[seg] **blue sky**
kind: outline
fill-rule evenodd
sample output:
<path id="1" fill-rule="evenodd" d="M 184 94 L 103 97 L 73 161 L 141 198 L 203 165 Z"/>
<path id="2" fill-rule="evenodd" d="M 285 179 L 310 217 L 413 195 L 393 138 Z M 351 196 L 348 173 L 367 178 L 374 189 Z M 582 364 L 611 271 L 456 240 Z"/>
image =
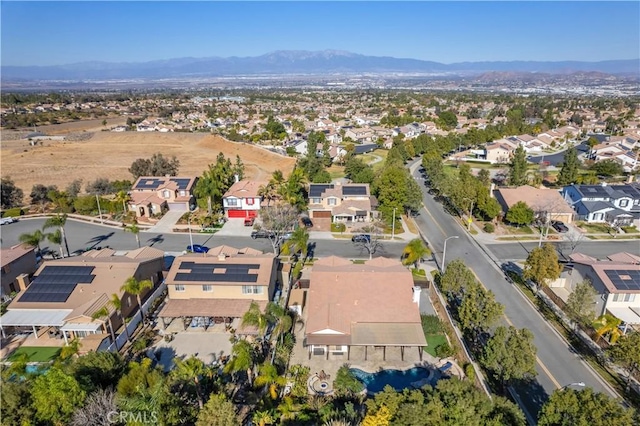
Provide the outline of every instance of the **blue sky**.
<path id="1" fill-rule="evenodd" d="M 155 1 L 133 2 L 21 2 L 4 0 L 0 3 L 1 19 L 1 65 L 57 65 L 88 61 L 135 62 L 182 57 L 241 56 L 256 56 L 276 50 L 313 50 L 336 49 L 369 55 L 403 57 L 444 62 L 511 60 L 572 60 L 595 61 L 614 59 L 634 59 L 640 57 L 640 2 L 363 2 L 167 2 Z"/>

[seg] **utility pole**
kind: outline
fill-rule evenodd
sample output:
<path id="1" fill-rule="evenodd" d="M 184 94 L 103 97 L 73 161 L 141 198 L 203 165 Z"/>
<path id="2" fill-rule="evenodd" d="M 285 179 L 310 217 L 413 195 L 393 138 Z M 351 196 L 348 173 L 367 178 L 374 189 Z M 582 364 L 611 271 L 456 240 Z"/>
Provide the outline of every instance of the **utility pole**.
<path id="1" fill-rule="evenodd" d="M 96 199 L 99 213 L 100 221 L 101 224 L 105 223 L 103 221 L 101 210 L 99 198 L 97 193 L 96 195 Z"/>
<path id="2" fill-rule="evenodd" d="M 396 209 L 394 206 L 393 213 L 392 231 L 392 240 L 394 239 L 395 235 L 395 219 Z"/>
<path id="3" fill-rule="evenodd" d="M 190 222 L 190 215 L 189 213 L 188 220 L 189 237 L 190 241 L 191 249 L 193 252 L 193 243 L 191 227 Z"/>

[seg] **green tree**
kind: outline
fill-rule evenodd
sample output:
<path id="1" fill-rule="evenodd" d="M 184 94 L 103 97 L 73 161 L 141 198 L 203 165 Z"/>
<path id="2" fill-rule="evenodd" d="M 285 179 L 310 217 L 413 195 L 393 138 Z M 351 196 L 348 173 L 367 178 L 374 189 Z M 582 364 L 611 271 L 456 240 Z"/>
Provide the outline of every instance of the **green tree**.
<path id="1" fill-rule="evenodd" d="M 218 208 L 222 208 L 222 197 L 235 181 L 235 175 L 239 169 L 243 170 L 243 166 L 237 164 L 233 166 L 230 160 L 226 158 L 223 153 L 219 153 L 214 164 L 209 164 L 208 170 L 205 170 L 197 183 L 194 191 L 196 196 L 202 199 L 206 199 L 207 203 L 208 214 L 211 215 L 213 210 L 214 203 Z"/>
<path id="2" fill-rule="evenodd" d="M 241 420 L 238 416 L 236 408 L 232 402 L 223 394 L 211 394 L 207 402 L 199 413 L 197 419 L 196 426 L 234 426 L 240 424 Z"/>
<path id="3" fill-rule="evenodd" d="M 481 169 L 478 173 L 477 177 L 480 182 L 482 186 L 488 189 L 490 187 L 491 181 L 490 173 L 488 169 Z"/>
<path id="4" fill-rule="evenodd" d="M 629 389 L 634 372 L 637 371 L 640 364 L 640 332 L 633 332 L 621 337 L 616 344 L 611 346 L 607 349 L 607 353 L 613 360 L 627 371 L 627 390 Z"/>
<path id="5" fill-rule="evenodd" d="M 201 382 L 208 369 L 201 360 L 193 355 L 185 360 L 177 357 L 173 359 L 175 366 L 171 373 L 175 379 L 188 382 L 193 382 L 196 392 L 196 396 L 200 410 L 204 405 L 204 401 L 202 393 L 202 387 Z"/>
<path id="6" fill-rule="evenodd" d="M 122 356 L 118 352 L 102 351 L 90 351 L 90 352 L 76 359 L 72 366 L 71 370 L 73 375 L 84 390 L 91 393 L 97 389 L 107 389 L 114 386 L 123 376 L 126 372 L 127 366 Z"/>
<path id="7" fill-rule="evenodd" d="M 515 204 L 507 211 L 506 218 L 510 223 L 518 225 L 527 225 L 533 222 L 534 218 L 534 212 L 524 201 L 519 201 Z"/>
<path id="8" fill-rule="evenodd" d="M 125 318 L 123 314 L 122 307 L 122 300 L 117 294 L 113 293 L 110 298 L 109 303 L 115 310 L 117 314 L 120 317 L 126 336 L 128 342 L 130 338 L 126 325 Z"/>
<path id="9" fill-rule="evenodd" d="M 81 406 L 87 394 L 81 388 L 76 379 L 72 376 L 68 375 L 58 368 L 54 366 L 44 374 L 40 375 L 35 379 L 31 388 L 31 394 L 33 401 L 33 406 L 36 411 L 36 417 L 43 422 L 50 422 L 57 425 L 61 425 L 66 424 L 77 407 Z"/>
<path id="10" fill-rule="evenodd" d="M 55 216 L 50 217 L 46 220 L 44 224 L 43 229 L 45 229 L 53 227 L 57 227 L 60 233 L 66 249 L 67 256 L 71 256 L 68 244 L 65 231 L 65 225 L 68 218 L 66 214 L 59 214 Z M 62 253 L 62 257 L 64 257 L 64 253 Z"/>
<path id="11" fill-rule="evenodd" d="M 337 371 L 333 384 L 333 388 L 337 395 L 348 396 L 354 395 L 360 392 L 364 389 L 364 385 L 356 378 L 350 370 L 349 364 L 343 364 Z"/>
<path id="12" fill-rule="evenodd" d="M 54 244 L 58 245 L 61 257 L 64 257 L 64 251 L 62 246 L 63 242 L 62 236 L 59 230 L 54 231 L 56 232 L 45 234 L 46 237 L 48 241 Z"/>
<path id="13" fill-rule="evenodd" d="M 509 174 L 508 181 L 509 185 L 515 186 L 519 186 L 527 184 L 527 163 L 526 154 L 522 146 L 518 146 L 515 151 L 512 159 L 509 165 Z"/>
<path id="14" fill-rule="evenodd" d="M 538 287 L 546 285 L 550 281 L 559 278 L 562 268 L 558 261 L 558 255 L 553 245 L 546 243 L 539 247 L 534 248 L 529 254 L 524 265 L 523 278 L 532 280 L 536 283 Z"/>
<path id="15" fill-rule="evenodd" d="M 22 203 L 24 195 L 22 190 L 16 186 L 13 180 L 8 176 L 6 177 L 2 177 L 0 183 L 0 204 L 2 209 L 9 209 L 15 207 L 19 207 Z"/>
<path id="16" fill-rule="evenodd" d="M 557 181 L 558 185 L 564 186 L 569 185 L 576 182 L 578 177 L 579 165 L 579 161 L 577 155 L 577 150 L 573 147 L 566 151 L 561 169 L 558 176 Z"/>
<path id="17" fill-rule="evenodd" d="M 460 297 L 465 290 L 477 284 L 475 276 L 466 266 L 463 260 L 459 259 L 455 259 L 447 264 L 444 274 L 440 277 L 439 284 L 442 291 L 446 294 L 448 299 L 451 300 Z"/>
<path id="18" fill-rule="evenodd" d="M 615 160 L 611 159 L 607 159 L 594 163 L 589 169 L 593 171 L 598 175 L 607 176 L 617 176 L 622 175 L 623 171 L 622 165 Z"/>
<path id="19" fill-rule="evenodd" d="M 30 425 L 35 424 L 35 409 L 32 402 L 31 391 L 32 382 L 26 380 L 20 381 L 3 379 L 0 388 L 0 416 L 3 425 Z"/>
<path id="20" fill-rule="evenodd" d="M 274 424 L 276 421 L 276 419 L 272 411 L 273 410 L 261 410 L 255 412 L 252 417 L 252 422 L 258 426 L 265 426 Z"/>
<path id="21" fill-rule="evenodd" d="M 258 387 L 267 386 L 269 387 L 269 392 L 272 399 L 276 400 L 278 395 L 277 388 L 283 386 L 287 383 L 287 379 L 278 372 L 275 365 L 266 363 L 258 366 L 258 373 L 254 381 L 254 386 Z"/>
<path id="22" fill-rule="evenodd" d="M 595 316 L 595 306 L 597 293 L 590 281 L 586 280 L 577 284 L 575 288 L 569 296 L 565 308 L 565 310 L 570 319 L 577 324 L 586 325 L 591 323 Z"/>
<path id="23" fill-rule="evenodd" d="M 135 180 L 142 176 L 163 176 L 167 175 L 172 176 L 176 176 L 178 172 L 180 163 L 178 159 L 175 156 L 171 158 L 166 158 L 160 153 L 154 153 L 150 159 L 139 158 L 134 161 L 129 169 L 129 171 L 133 176 Z"/>
<path id="24" fill-rule="evenodd" d="M 125 283 L 122 285 L 120 289 L 125 292 L 135 296 L 137 300 L 138 306 L 140 310 L 141 316 L 143 321 L 145 318 L 144 313 L 142 310 L 142 306 L 141 295 L 145 293 L 148 290 L 153 288 L 153 282 L 150 280 L 138 280 L 133 276 L 126 279 Z"/>
<path id="25" fill-rule="evenodd" d="M 36 230 L 31 233 L 24 233 L 19 236 L 19 241 L 31 247 L 37 248 L 37 253 L 41 253 L 40 243 L 44 240 L 45 236 L 40 230 Z"/>
<path id="26" fill-rule="evenodd" d="M 457 313 L 462 330 L 470 333 L 475 337 L 481 332 L 486 330 L 498 320 L 504 311 L 504 306 L 495 300 L 493 292 L 485 290 L 479 283 L 476 282 L 465 290 L 464 296 L 458 308 Z"/>
<path id="27" fill-rule="evenodd" d="M 253 375 L 253 370 L 256 359 L 255 351 L 251 344 L 245 340 L 241 339 L 234 343 L 231 350 L 231 360 L 224 366 L 224 372 L 233 374 L 242 371 L 246 371 L 249 384 L 252 385 Z"/>
<path id="28" fill-rule="evenodd" d="M 78 339 L 79 338 L 74 338 L 73 340 L 64 346 L 62 348 L 59 354 L 59 358 L 63 361 L 68 360 L 75 356 L 77 356 L 82 345 Z"/>
<path id="29" fill-rule="evenodd" d="M 282 246 L 282 253 L 286 255 L 292 254 L 296 253 L 301 252 L 304 258 L 306 258 L 308 249 L 309 239 L 309 233 L 305 227 L 299 227 L 291 234 L 291 238 L 285 242 Z"/>
<path id="30" fill-rule="evenodd" d="M 417 238 L 412 240 L 407 244 L 403 250 L 402 257 L 402 261 L 403 265 L 413 265 L 416 269 L 419 261 L 426 256 L 431 256 L 431 250 L 425 246 L 421 238 Z"/>
<path id="31" fill-rule="evenodd" d="M 606 313 L 595 319 L 592 325 L 596 332 L 596 338 L 598 339 L 606 335 L 609 337 L 609 342 L 613 344 L 617 341 L 622 334 L 619 328 L 622 322 L 621 320 L 609 313 Z"/>
<path id="32" fill-rule="evenodd" d="M 110 335 L 111 333 L 112 342 L 116 342 L 116 338 L 114 329 L 112 324 L 110 312 L 108 306 L 104 306 L 94 312 L 91 316 L 92 320 L 106 318 L 108 322 Z"/>
<path id="33" fill-rule="evenodd" d="M 437 125 L 446 130 L 450 130 L 455 128 L 457 126 L 458 122 L 456 114 L 454 112 L 445 110 L 438 113 Z"/>
<path id="34" fill-rule="evenodd" d="M 31 204 L 40 204 L 43 213 L 44 212 L 45 204 L 51 201 L 49 193 L 58 189 L 55 185 L 46 186 L 41 184 L 34 184 L 30 194 Z"/>
<path id="35" fill-rule="evenodd" d="M 116 193 L 116 196 L 115 201 L 121 203 L 122 203 L 123 209 L 123 213 L 126 215 L 128 211 L 127 207 L 127 203 L 131 200 L 131 198 L 128 192 L 124 190 L 121 190 Z"/>
<path id="36" fill-rule="evenodd" d="M 576 390 L 567 388 L 555 391 L 543 406 L 539 414 L 538 426 L 607 426 L 611 425 L 622 426 L 634 426 L 634 410 L 624 408 L 617 400 L 613 399 L 602 393 L 595 393 L 590 387 L 582 390 Z"/>
<path id="37" fill-rule="evenodd" d="M 512 380 L 526 379 L 535 375 L 536 352 L 536 348 L 533 342 L 533 334 L 526 328 L 519 330 L 512 326 L 508 328 L 502 326 L 497 328 L 484 347 L 480 360 L 484 367 L 490 370 L 496 379 L 505 384 L 509 383 Z"/>
<path id="38" fill-rule="evenodd" d="M 124 231 L 132 233 L 135 237 L 138 247 L 139 248 L 141 247 L 140 242 L 139 234 L 141 230 L 136 221 L 133 224 L 129 225 L 124 228 Z"/>
<path id="39" fill-rule="evenodd" d="M 260 335 L 264 335 L 271 321 L 271 318 L 268 312 L 263 311 L 260 306 L 256 301 L 252 301 L 248 311 L 244 313 L 241 322 L 241 327 L 256 327 Z"/>

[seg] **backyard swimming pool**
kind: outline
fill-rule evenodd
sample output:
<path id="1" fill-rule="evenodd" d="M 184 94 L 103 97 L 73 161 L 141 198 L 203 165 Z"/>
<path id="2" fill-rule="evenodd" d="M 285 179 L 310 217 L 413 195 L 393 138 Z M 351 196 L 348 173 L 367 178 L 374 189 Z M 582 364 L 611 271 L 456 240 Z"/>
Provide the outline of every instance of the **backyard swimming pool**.
<path id="1" fill-rule="evenodd" d="M 382 391 L 385 386 L 389 385 L 398 391 L 408 388 L 413 388 L 412 383 L 418 382 L 422 385 L 427 384 L 434 386 L 440 376 L 437 371 L 422 367 L 416 367 L 406 370 L 398 370 L 392 369 L 382 370 L 375 373 L 369 373 L 357 368 L 350 368 L 350 372 L 360 381 L 365 385 L 369 393 L 376 393 Z M 432 373 L 433 378 L 427 381 Z"/>

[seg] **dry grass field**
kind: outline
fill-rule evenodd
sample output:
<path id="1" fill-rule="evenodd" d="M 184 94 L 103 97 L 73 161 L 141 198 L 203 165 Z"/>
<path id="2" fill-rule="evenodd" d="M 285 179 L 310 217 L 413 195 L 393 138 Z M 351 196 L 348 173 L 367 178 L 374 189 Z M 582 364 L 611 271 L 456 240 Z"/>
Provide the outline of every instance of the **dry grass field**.
<path id="1" fill-rule="evenodd" d="M 44 141 L 42 146 L 30 146 L 26 140 L 4 140 L 1 145 L 1 176 L 10 176 L 21 189 L 28 195 L 33 184 L 57 185 L 61 189 L 75 179 L 82 179 L 84 184 L 99 177 L 106 177 L 111 180 L 132 179 L 128 169 L 133 161 L 139 158 L 147 158 L 158 151 L 168 157 L 175 156 L 180 160 L 180 175 L 201 175 L 220 152 L 233 161 L 238 154 L 245 165 L 246 177 L 250 179 L 267 181 L 274 170 L 281 169 L 287 176 L 294 167 L 295 159 L 284 157 L 261 148 L 247 144 L 231 142 L 215 135 L 192 133 L 184 133 L 96 132 L 90 140 L 76 142 L 64 141 Z M 79 126 L 74 126 L 67 131 L 79 131 Z M 64 133 L 60 131 L 48 134 Z"/>

